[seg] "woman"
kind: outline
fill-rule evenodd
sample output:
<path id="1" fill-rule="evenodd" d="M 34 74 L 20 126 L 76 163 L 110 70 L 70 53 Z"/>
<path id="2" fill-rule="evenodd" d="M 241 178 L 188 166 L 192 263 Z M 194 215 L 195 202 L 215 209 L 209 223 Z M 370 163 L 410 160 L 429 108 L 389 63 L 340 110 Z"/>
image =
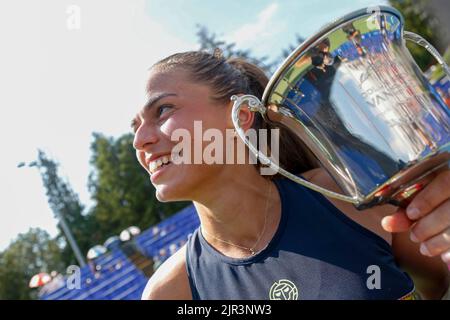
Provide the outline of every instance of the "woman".
<path id="1" fill-rule="evenodd" d="M 407 212 L 388 205 L 372 208 L 361 214 L 349 204 L 327 198 L 281 177 L 261 175 L 257 164 L 174 164 L 170 153 L 177 143 L 170 139 L 177 129 L 185 129 L 194 137 L 194 121 L 201 121 L 203 130 L 218 129 L 229 140 L 236 144 L 242 143 L 239 139 L 225 135 L 226 129 L 232 129 L 230 96 L 237 94 L 251 94 L 261 97 L 268 80 L 262 71 L 254 65 L 238 59 L 226 60 L 216 54 L 212 55 L 204 52 L 186 52 L 173 55 L 157 63 L 151 68 L 147 86 L 149 101 L 138 113 L 132 123 L 135 133 L 134 145 L 139 162 L 148 171 L 160 202 L 192 200 L 200 217 L 201 227 L 194 232 L 187 244 L 165 262 L 150 279 L 143 295 L 144 299 L 412 299 L 418 292 L 423 298 L 438 299 L 443 297 L 449 285 L 449 272 L 445 262 L 450 262 L 450 171 L 441 172 L 412 202 Z M 339 191 L 338 187 L 324 170 L 319 169 L 303 146 L 293 147 L 294 141 L 287 132 L 281 132 L 280 163 L 292 172 L 298 172 L 312 182 Z M 243 130 L 268 126 L 256 114 L 244 108 L 239 115 Z M 406 274 L 402 270 L 408 271 L 414 281 Z M 210 143 L 202 142 L 203 148 Z"/>

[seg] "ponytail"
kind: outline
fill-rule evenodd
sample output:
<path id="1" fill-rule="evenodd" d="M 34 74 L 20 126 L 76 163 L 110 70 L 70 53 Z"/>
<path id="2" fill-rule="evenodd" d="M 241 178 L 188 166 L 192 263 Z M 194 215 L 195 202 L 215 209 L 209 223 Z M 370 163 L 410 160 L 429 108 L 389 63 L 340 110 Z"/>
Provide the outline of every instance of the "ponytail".
<path id="1" fill-rule="evenodd" d="M 286 170 L 293 173 L 299 174 L 312 169 L 318 167 L 318 162 L 310 151 L 302 141 L 290 131 L 273 123 L 264 121 L 259 113 L 257 113 L 253 127 L 255 129 L 267 129 L 270 142 L 270 130 L 278 128 L 280 132 L 279 159 L 280 166 Z M 255 65 L 241 58 L 230 58 L 227 62 L 235 68 L 239 70 L 246 79 L 248 84 L 248 89 L 247 93 L 255 96 L 261 100 L 265 89 L 269 81 L 263 70 Z M 258 163 L 258 166 L 262 165 Z"/>

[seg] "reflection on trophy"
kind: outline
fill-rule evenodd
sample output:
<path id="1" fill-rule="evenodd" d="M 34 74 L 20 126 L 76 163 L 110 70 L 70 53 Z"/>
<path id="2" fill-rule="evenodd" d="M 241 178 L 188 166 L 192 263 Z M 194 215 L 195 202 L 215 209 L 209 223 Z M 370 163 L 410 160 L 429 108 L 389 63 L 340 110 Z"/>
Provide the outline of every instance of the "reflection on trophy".
<path id="1" fill-rule="evenodd" d="M 404 23 L 403 18 L 397 10 L 389 7 L 379 7 L 379 11 L 371 12 L 365 9 L 354 12 L 329 25 L 300 45 L 285 61 L 271 79 L 264 93 L 262 101 L 251 95 L 234 97 L 233 120 L 236 130 L 252 152 L 283 175 L 305 186 L 329 196 L 350 202 L 360 209 L 384 203 L 404 205 L 426 184 L 429 174 L 448 165 L 450 158 L 450 110 L 421 72 L 405 45 L 405 41 L 409 40 L 425 47 L 437 60 L 450 76 L 449 69 L 437 51 L 420 36 L 403 30 Z M 308 182 L 300 176 L 285 170 L 249 143 L 239 125 L 238 112 L 245 105 L 255 112 L 260 112 L 266 122 L 287 128 L 302 140 L 346 194 L 335 193 Z"/>

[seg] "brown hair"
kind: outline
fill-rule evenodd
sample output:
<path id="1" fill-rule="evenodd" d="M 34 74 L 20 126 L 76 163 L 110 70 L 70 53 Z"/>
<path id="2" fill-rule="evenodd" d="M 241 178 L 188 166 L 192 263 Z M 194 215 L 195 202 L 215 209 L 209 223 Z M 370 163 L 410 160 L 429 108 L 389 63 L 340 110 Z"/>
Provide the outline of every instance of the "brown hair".
<path id="1" fill-rule="evenodd" d="M 151 68 L 162 71 L 166 71 L 176 68 L 182 68 L 188 72 L 192 80 L 210 86 L 214 94 L 211 98 L 219 102 L 229 103 L 232 95 L 241 94 L 251 94 L 261 99 L 269 80 L 264 71 L 257 66 L 241 58 L 233 58 L 227 59 L 223 58 L 220 50 L 216 50 L 213 54 L 202 51 L 191 51 L 174 54 L 154 64 Z M 294 135 L 286 129 L 264 121 L 259 113 L 257 112 L 253 126 L 254 129 L 269 129 L 268 134 L 269 142 L 270 140 L 270 129 L 279 128 L 280 132 L 279 161 L 281 167 L 293 173 L 301 173 L 317 167 L 317 162 L 307 147 Z M 258 162 L 258 167 L 262 165 Z"/>

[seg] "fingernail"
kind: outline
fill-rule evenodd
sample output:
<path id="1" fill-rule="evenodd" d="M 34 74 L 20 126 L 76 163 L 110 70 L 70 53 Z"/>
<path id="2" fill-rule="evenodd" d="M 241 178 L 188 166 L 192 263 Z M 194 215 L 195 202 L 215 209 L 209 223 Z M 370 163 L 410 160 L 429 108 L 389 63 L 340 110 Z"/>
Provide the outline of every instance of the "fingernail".
<path id="1" fill-rule="evenodd" d="M 430 252 L 429 251 L 424 243 L 423 242 L 420 246 L 420 252 L 421 254 L 426 256 L 430 256 Z"/>
<path id="2" fill-rule="evenodd" d="M 449 264 L 450 264 L 450 251 L 448 251 L 442 254 L 441 255 L 442 260 L 446 263 Z"/>
<path id="3" fill-rule="evenodd" d="M 411 230 L 410 234 L 410 238 L 412 242 L 418 243 L 419 241 L 419 240 Z"/>
<path id="4" fill-rule="evenodd" d="M 420 217 L 420 211 L 415 207 L 408 207 L 406 212 L 409 218 L 414 220 Z"/>

